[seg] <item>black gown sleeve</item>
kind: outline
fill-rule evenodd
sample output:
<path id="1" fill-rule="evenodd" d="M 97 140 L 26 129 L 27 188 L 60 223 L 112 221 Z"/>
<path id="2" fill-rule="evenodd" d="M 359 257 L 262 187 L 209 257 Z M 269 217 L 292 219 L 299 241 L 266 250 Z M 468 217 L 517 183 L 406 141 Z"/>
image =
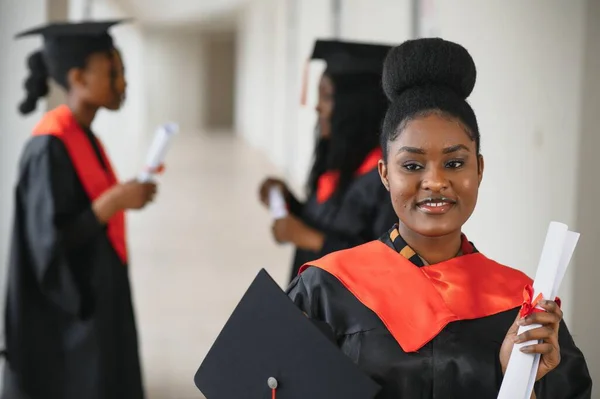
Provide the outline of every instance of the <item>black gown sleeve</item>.
<path id="1" fill-rule="evenodd" d="M 322 331 L 325 325 L 332 333 L 331 337 L 338 341 L 345 336 L 351 334 L 372 329 L 376 327 L 379 321 L 368 308 L 361 304 L 355 296 L 343 286 L 337 278 L 325 271 L 317 267 L 309 267 L 292 281 L 286 291 L 287 295 L 295 304 L 301 310 L 311 319 L 320 322 Z"/>
<path id="2" fill-rule="evenodd" d="M 547 374 L 536 384 L 535 389 L 537 399 L 590 399 L 592 392 L 592 382 L 586 362 L 583 354 L 576 345 L 567 327 L 566 323 L 562 320 L 559 332 L 559 339 L 561 355 L 561 361 L 558 367 Z"/>
<path id="3" fill-rule="evenodd" d="M 308 316 L 312 318 L 314 316 L 311 304 L 312 302 L 309 292 L 305 284 L 301 275 L 293 280 L 287 288 L 286 293 L 288 296 L 300 310 Z"/>
<path id="4" fill-rule="evenodd" d="M 97 220 L 89 202 L 76 197 L 81 191 L 80 182 L 65 147 L 59 139 L 47 136 L 33 138 L 21 162 L 21 171 L 17 185 L 17 201 L 22 223 L 21 230 L 24 249 L 28 251 L 32 268 L 41 288 L 42 292 L 68 313 L 75 315 L 79 314 L 81 302 L 80 294 L 72 272 L 72 267 L 77 267 L 70 261 L 75 253 L 82 250 L 83 246 L 104 229 L 103 225 Z"/>
<path id="5" fill-rule="evenodd" d="M 304 203 L 299 200 L 298 199 L 293 193 L 289 192 L 288 195 L 287 199 L 287 203 L 289 208 L 289 212 L 293 215 L 300 218 L 302 217 L 302 215 L 304 207 Z"/>
<path id="6" fill-rule="evenodd" d="M 378 238 L 390 228 L 393 224 L 397 222 L 397 217 L 388 196 L 384 194 L 379 196 L 376 203 L 359 201 L 355 201 L 346 205 L 343 209 L 343 213 L 349 215 L 348 220 L 356 220 L 354 227 L 343 233 L 326 229 L 321 232 L 325 235 L 324 243 L 318 257 L 337 251 L 353 247 Z"/>
<path id="7" fill-rule="evenodd" d="M 293 281 L 287 291 L 288 295 L 296 305 L 310 320 L 331 342 L 335 343 L 337 342 L 337 338 L 331 325 L 321 318 L 318 317 L 319 310 L 312 309 L 312 301 L 311 296 L 301 276 L 300 276 Z"/>

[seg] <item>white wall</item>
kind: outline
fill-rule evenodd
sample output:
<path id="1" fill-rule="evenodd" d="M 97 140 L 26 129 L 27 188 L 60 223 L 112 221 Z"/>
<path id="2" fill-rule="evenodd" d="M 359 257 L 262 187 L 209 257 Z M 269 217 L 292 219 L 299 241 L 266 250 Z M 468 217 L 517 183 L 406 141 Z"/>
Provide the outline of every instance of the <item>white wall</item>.
<path id="1" fill-rule="evenodd" d="M 412 16 L 411 13 L 411 0 L 373 0 L 369 1 L 357 0 L 343 0 L 342 5 L 341 38 L 349 40 L 354 40 L 372 42 L 379 42 L 393 44 L 399 44 L 411 37 Z"/>
<path id="2" fill-rule="evenodd" d="M 2 275 L 0 281 L 4 282 L 5 268 L 9 236 L 8 232 L 11 221 L 12 207 L 12 192 L 13 184 L 16 173 L 19 153 L 15 149 L 20 148 L 30 133 L 36 119 L 44 109 L 44 104 L 39 102 L 37 112 L 26 118 L 22 117 L 17 110 L 18 103 L 23 99 L 25 93 L 22 86 L 28 73 L 26 61 L 29 54 L 40 47 L 41 41 L 35 38 L 29 39 L 14 40 L 14 35 L 20 31 L 45 22 L 47 17 L 45 0 L 29 1 L 26 5 L 17 0 L 1 0 L 0 5 L 0 51 L 4 56 L 0 57 L 0 101 L 3 105 L 0 110 L 0 145 L 0 268 Z"/>
<path id="3" fill-rule="evenodd" d="M 145 28 L 145 52 L 144 59 L 146 102 L 147 128 L 153 130 L 157 125 L 170 121 L 178 122 L 182 131 L 195 132 L 204 126 L 203 116 L 204 98 L 202 94 L 204 85 L 204 47 L 202 36 L 199 32 L 164 28 Z"/>
<path id="4" fill-rule="evenodd" d="M 291 98 L 297 80 L 296 76 L 295 31 L 294 1 L 278 1 L 273 4 L 273 12 L 274 20 L 271 34 L 271 38 L 274 51 L 273 56 L 271 74 L 273 92 L 270 98 L 270 106 L 265 118 L 274 125 L 266 142 L 267 144 L 266 151 L 271 161 L 283 169 L 287 167 L 287 157 L 290 152 L 287 146 L 291 145 L 290 134 L 286 134 L 293 125 L 292 121 L 295 115 L 295 107 L 297 103 L 297 98 Z M 290 102 L 294 102 L 293 107 L 290 107 Z M 294 114 L 290 113 L 293 109 Z"/>
<path id="5" fill-rule="evenodd" d="M 236 131 L 250 143 L 258 147 L 264 147 L 270 134 L 267 120 L 268 116 L 268 104 L 272 93 L 271 78 L 270 74 L 274 58 L 272 46 L 272 33 L 275 20 L 270 9 L 275 4 L 274 0 L 257 0 L 250 3 L 241 11 L 237 28 L 236 71 L 236 109 L 235 113 L 236 123 Z"/>
<path id="6" fill-rule="evenodd" d="M 580 134 L 577 186 L 576 221 L 577 230 L 582 233 L 576 255 L 573 273 L 571 319 L 571 328 L 579 345 L 585 353 L 596 384 L 600 379 L 600 348 L 597 344 L 597 333 L 599 325 L 596 301 L 597 284 L 600 280 L 600 268 L 597 261 L 597 254 L 600 247 L 600 222 L 598 214 L 597 200 L 600 196 L 598 153 L 600 146 L 600 136 L 597 131 L 600 124 L 599 108 L 600 104 L 600 33 L 600 1 L 588 1 L 586 11 L 586 36 L 583 63 L 583 78 L 581 86 L 580 132 L 575 130 L 575 134 Z M 596 388 L 595 398 L 600 396 L 600 390 Z M 569 130 L 565 135 L 574 133 Z"/>
<path id="7" fill-rule="evenodd" d="M 221 130 L 226 129 L 230 131 L 233 127 L 234 94 L 235 54 L 235 34 L 229 33 L 216 33 L 210 34 L 206 33 L 203 38 L 205 54 L 204 59 L 205 63 L 204 74 L 203 78 L 205 83 L 204 90 L 198 90 L 202 93 L 203 99 L 203 118 L 206 128 L 212 130 L 216 129 Z"/>
<path id="8" fill-rule="evenodd" d="M 48 22 L 59 22 L 68 19 L 70 12 L 70 0 L 47 0 L 47 16 Z M 46 109 L 52 109 L 66 102 L 66 94 L 58 84 L 49 80 L 50 92 L 46 98 Z"/>
<path id="9" fill-rule="evenodd" d="M 13 188 L 18 166 L 19 150 L 29 136 L 35 122 L 44 110 L 44 102 L 39 102 L 37 111 L 27 118 L 22 117 L 17 110 L 18 103 L 24 98 L 24 91 L 22 86 L 27 75 L 26 60 L 29 54 L 38 49 L 41 43 L 39 39 L 23 39 L 16 42 L 13 38 L 16 33 L 45 22 L 47 17 L 47 0 L 32 0 L 25 3 L 19 0 L 0 0 L 0 53 L 4 56 L 0 57 L 0 116 L 0 273 L 0 312 L 4 311 L 5 298 L 4 291 L 6 279 L 10 227 L 12 223 L 13 195 Z M 0 345 L 4 345 L 4 328 L 0 323 Z M 0 361 L 0 372 L 3 365 Z"/>

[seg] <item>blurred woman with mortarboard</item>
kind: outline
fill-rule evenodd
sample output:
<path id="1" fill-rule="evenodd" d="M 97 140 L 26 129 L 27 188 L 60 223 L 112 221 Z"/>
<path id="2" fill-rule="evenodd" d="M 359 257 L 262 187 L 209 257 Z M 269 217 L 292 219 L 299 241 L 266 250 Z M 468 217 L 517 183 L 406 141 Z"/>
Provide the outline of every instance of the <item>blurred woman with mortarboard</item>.
<path id="1" fill-rule="evenodd" d="M 144 208 L 156 195 L 156 184 L 135 182 L 119 183 L 100 140 L 92 133 L 91 126 L 98 109 L 118 110 L 122 105 L 126 86 L 122 59 L 107 30 L 122 21 L 53 24 L 21 33 L 17 37 L 40 35 L 45 39 L 43 49 L 32 54 L 29 59 L 30 75 L 25 83 L 26 97 L 18 109 L 24 116 L 35 110 L 38 100 L 48 94 L 48 80 L 53 79 L 67 91 L 67 104 L 47 112 L 38 123 L 22 154 L 17 180 L 5 319 L 7 363 L 4 374 L 3 399 L 48 399 L 140 399 L 144 398 L 136 328 L 128 272 L 128 260 L 124 210 Z"/>
<path id="2" fill-rule="evenodd" d="M 379 145 L 379 132 L 388 103 L 381 86 L 381 75 L 385 56 L 391 47 L 385 45 L 349 42 L 317 40 L 311 59 L 325 60 L 327 66 L 319 84 L 317 138 L 314 161 L 307 183 L 308 198 L 304 203 L 298 200 L 283 181 L 273 178 L 265 179 L 260 188 L 260 200 L 268 207 L 268 194 L 271 187 L 279 186 L 284 194 L 290 213 L 286 218 L 276 220 L 273 225 L 273 235 L 278 242 L 292 242 L 296 247 L 290 279 L 295 278 L 301 265 L 326 254 L 370 241 L 380 236 L 396 218 L 385 188 L 380 183 L 377 171 L 377 164 L 382 155 Z"/>

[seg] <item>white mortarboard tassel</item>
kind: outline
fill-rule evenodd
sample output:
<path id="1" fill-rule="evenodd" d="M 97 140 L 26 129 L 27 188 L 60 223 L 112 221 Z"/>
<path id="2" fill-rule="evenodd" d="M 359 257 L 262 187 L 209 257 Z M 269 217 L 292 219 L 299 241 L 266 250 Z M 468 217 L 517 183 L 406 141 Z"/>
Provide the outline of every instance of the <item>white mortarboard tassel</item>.
<path id="1" fill-rule="evenodd" d="M 533 286 L 533 299 L 541 294 L 544 299 L 554 299 L 557 293 L 578 241 L 580 234 L 568 230 L 568 225 L 556 222 L 551 222 L 548 231 L 538 266 Z M 537 342 L 531 341 L 514 345 L 504 378 L 499 392 L 498 399 L 530 399 L 533 390 L 540 360 L 540 354 L 527 354 L 520 351 L 523 346 L 529 346 Z M 519 327 L 518 334 L 541 326 L 538 325 Z"/>
<path id="2" fill-rule="evenodd" d="M 273 390 L 278 388 L 278 383 L 277 379 L 273 377 L 269 377 L 267 382 L 269 387 L 269 388 Z"/>

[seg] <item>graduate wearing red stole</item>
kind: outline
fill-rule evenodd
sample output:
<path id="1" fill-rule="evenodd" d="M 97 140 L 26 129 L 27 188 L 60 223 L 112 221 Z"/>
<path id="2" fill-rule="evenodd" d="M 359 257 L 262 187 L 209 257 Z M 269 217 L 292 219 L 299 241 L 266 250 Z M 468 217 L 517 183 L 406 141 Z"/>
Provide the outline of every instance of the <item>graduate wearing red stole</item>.
<path id="1" fill-rule="evenodd" d="M 48 94 L 48 80 L 53 80 L 67 91 L 67 103 L 45 113 L 37 123 L 22 153 L 16 185 L 5 317 L 6 351 L 2 398 L 121 399 L 144 399 L 135 316 L 129 280 L 125 211 L 144 208 L 156 194 L 155 183 L 119 182 L 104 146 L 92 130 L 92 123 L 99 109 L 118 110 L 123 103 L 126 85 L 121 55 L 107 30 L 120 21 L 78 23 L 56 23 L 24 32 L 18 36 L 42 35 L 44 46 L 29 57 L 30 75 L 25 83 L 26 97 L 18 109 L 25 115 L 35 110 L 38 100 Z"/>

